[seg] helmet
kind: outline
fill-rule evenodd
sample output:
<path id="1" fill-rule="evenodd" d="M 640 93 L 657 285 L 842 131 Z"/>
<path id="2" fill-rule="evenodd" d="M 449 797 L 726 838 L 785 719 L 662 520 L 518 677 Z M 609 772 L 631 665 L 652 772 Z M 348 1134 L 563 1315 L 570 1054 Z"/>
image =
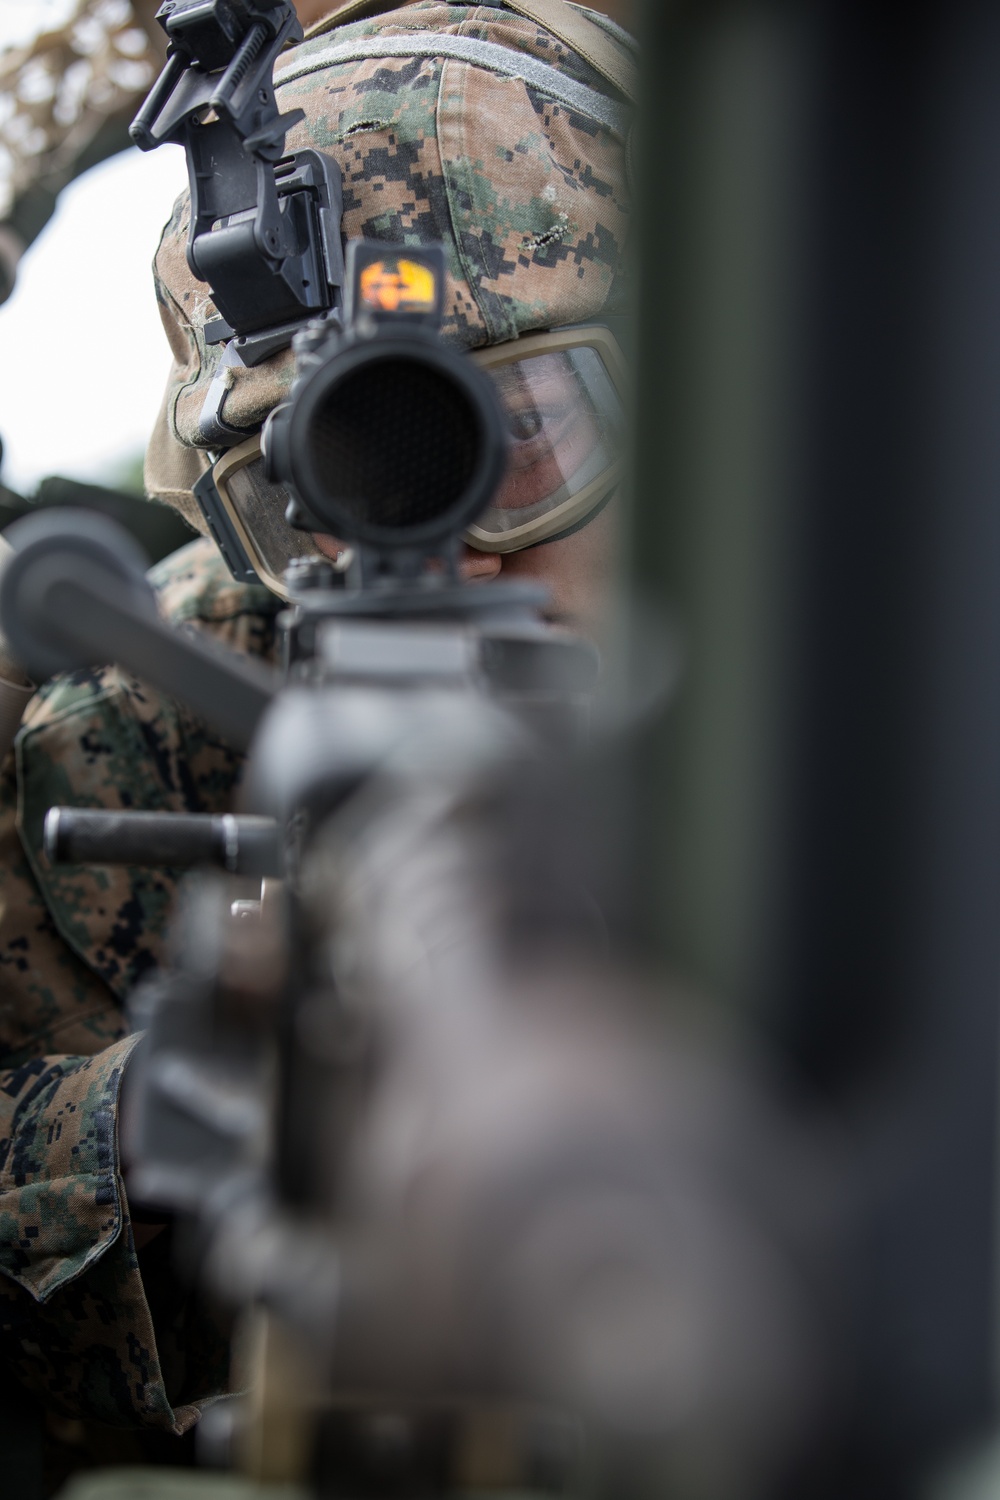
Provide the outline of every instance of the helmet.
<path id="1" fill-rule="evenodd" d="M 580 391 L 591 403 L 607 403 L 619 380 L 602 342 L 588 329 L 539 348 L 538 332 L 591 324 L 617 309 L 627 217 L 626 110 L 594 67 L 538 23 L 501 8 L 426 1 L 345 26 L 330 17 L 275 68 L 279 102 L 284 112 L 301 109 L 306 117 L 288 133 L 287 150 L 311 146 L 333 155 L 343 171 L 343 234 L 404 245 L 444 244 L 447 258 L 442 336 L 456 347 L 473 350 L 494 372 L 513 429 L 538 440 L 539 410 L 554 389 Z M 173 367 L 147 457 L 146 490 L 176 507 L 201 531 L 207 529 L 191 491 L 219 454 L 201 419 L 210 392 L 234 444 L 259 430 L 269 412 L 287 396 L 295 368 L 291 351 L 283 351 L 251 368 L 225 362 L 221 347 L 206 343 L 205 325 L 218 317 L 205 284 L 196 280 L 187 264 L 188 200 L 179 200 L 161 238 L 154 266 L 160 310 L 173 354 Z M 497 505 L 466 538 L 472 545 L 500 551 L 542 540 L 567 524 L 579 524 L 580 494 L 594 504 L 610 468 L 591 453 L 577 484 L 565 473 L 552 482 L 547 510 L 524 482 L 512 488 L 514 519 Z M 254 489 L 246 443 L 227 471 L 235 488 Z M 628 53 L 628 34 L 591 12 L 604 44 Z M 249 496 L 248 508 L 261 515 L 260 495 Z M 508 357 L 522 347 L 532 363 Z"/>

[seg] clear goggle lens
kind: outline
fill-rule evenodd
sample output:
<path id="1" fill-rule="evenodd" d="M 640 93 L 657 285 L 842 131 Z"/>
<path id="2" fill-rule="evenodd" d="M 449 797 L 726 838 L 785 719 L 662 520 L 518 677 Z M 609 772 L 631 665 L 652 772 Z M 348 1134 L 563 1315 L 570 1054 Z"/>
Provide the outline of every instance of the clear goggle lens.
<path id="1" fill-rule="evenodd" d="M 465 540 L 478 551 L 511 552 L 547 540 L 581 523 L 608 497 L 619 477 L 623 435 L 623 411 L 618 389 L 599 348 L 589 345 L 541 352 L 497 365 L 490 370 L 505 415 L 508 434 L 508 469 L 490 506 L 465 533 Z"/>
<path id="2" fill-rule="evenodd" d="M 508 470 L 489 507 L 464 534 L 464 540 L 476 550 L 495 553 L 516 551 L 556 537 L 583 524 L 607 499 L 619 482 L 623 439 L 622 360 L 613 336 L 602 327 L 529 335 L 515 343 L 474 352 L 471 357 L 491 374 L 505 415 L 509 441 Z M 222 501 L 260 578 L 283 595 L 282 576 L 293 558 L 324 555 L 310 534 L 291 528 L 284 519 L 289 493 L 265 474 L 257 437 L 228 451 L 215 465 L 214 478 Z"/>

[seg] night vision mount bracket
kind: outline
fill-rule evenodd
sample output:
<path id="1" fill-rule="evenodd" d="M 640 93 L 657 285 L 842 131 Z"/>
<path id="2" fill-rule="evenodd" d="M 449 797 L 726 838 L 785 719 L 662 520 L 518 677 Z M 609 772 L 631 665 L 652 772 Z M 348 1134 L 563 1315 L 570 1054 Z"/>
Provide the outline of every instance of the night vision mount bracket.
<path id="1" fill-rule="evenodd" d="M 228 359 L 252 366 L 289 344 L 304 320 L 338 312 L 343 288 L 342 199 L 340 168 L 332 158 L 310 147 L 285 155 L 285 133 L 305 117 L 301 110 L 280 114 L 275 96 L 272 72 L 278 53 L 304 36 L 290 0 L 163 0 L 156 17 L 168 37 L 168 62 L 130 129 L 131 140 L 147 152 L 169 141 L 185 148 L 189 172 L 191 213 L 187 260 L 194 277 L 208 284 L 220 317 L 205 327 L 208 343 L 229 342 Z M 220 435 L 232 442 L 243 434 L 220 423 Z"/>

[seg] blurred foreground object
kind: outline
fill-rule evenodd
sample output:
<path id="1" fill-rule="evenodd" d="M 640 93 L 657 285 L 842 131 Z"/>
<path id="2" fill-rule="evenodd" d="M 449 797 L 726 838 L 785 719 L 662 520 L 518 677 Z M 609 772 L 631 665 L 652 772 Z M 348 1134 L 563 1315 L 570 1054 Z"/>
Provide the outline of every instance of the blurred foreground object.
<path id="1" fill-rule="evenodd" d="M 636 894 L 646 913 L 646 937 L 672 971 L 727 1002 L 774 1045 L 801 1097 L 843 1122 L 856 1162 L 852 1313 L 841 1322 L 853 1396 L 834 1448 L 801 1493 L 882 1497 L 917 1494 L 932 1469 L 991 1429 L 997 1416 L 997 1126 L 1000 857 L 1000 589 L 1000 449 L 995 406 L 1000 385 L 1000 92 L 1000 11 L 987 0 L 940 0 L 900 13 L 888 3 L 648 3 L 643 55 L 656 82 L 656 133 L 648 129 L 640 188 L 645 215 L 637 575 L 671 604 L 684 638 L 689 673 L 673 714 L 646 754 Z"/>
<path id="2" fill-rule="evenodd" d="M 25 709 L 35 691 L 35 685 L 25 673 L 9 649 L 5 639 L 0 632 L 0 759 L 5 759 L 18 729 Z M 9 543 L 0 535 L 0 565 L 6 560 L 10 553 Z"/>
<path id="3" fill-rule="evenodd" d="M 177 514 L 165 506 L 125 492 L 56 476 L 51 476 L 43 481 L 29 502 L 0 483 L 0 561 L 8 556 L 10 548 L 2 534 L 7 525 L 39 509 L 68 506 L 94 511 L 111 517 L 129 530 L 154 563 L 191 540 L 191 530 Z M 23 714 L 38 685 L 23 671 L 0 633 L 0 761 L 5 758 L 19 728 Z M 0 469 L 2 465 L 3 450 L 0 442 Z"/>

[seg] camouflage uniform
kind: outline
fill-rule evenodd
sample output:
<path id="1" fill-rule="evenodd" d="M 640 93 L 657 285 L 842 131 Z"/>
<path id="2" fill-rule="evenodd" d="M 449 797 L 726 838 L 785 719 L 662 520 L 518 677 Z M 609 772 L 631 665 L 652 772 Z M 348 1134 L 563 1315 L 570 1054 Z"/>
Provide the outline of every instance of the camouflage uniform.
<path id="1" fill-rule="evenodd" d="M 51 804 L 209 812 L 229 807 L 241 759 L 178 704 L 159 697 L 114 667 L 55 679 L 33 698 L 0 784 L 0 1035 L 4 1052 L 0 1084 L 0 1313 L 2 1349 L 22 1380 L 59 1412 L 114 1423 L 138 1422 L 180 1432 L 196 1419 L 194 1400 L 219 1389 L 225 1375 L 225 1353 L 209 1324 L 186 1327 L 190 1309 L 182 1303 L 154 1322 L 139 1269 L 120 1177 L 116 1138 L 116 1108 L 122 1069 L 135 1039 L 125 1035 L 123 1001 L 142 974 L 159 962 L 178 875 L 170 871 L 51 867 L 42 850 L 42 822 Z M 198 540 L 176 553 L 151 574 L 164 615 L 178 622 L 192 622 L 230 648 L 267 656 L 272 648 L 275 601 L 262 589 L 235 585 L 210 542 Z"/>
<path id="2" fill-rule="evenodd" d="M 22 1379 L 66 1412 L 180 1431 L 195 1420 L 198 1402 L 220 1386 L 219 1350 L 186 1323 L 182 1305 L 154 1323 L 132 1239 L 118 1162 L 115 1119 L 119 1084 L 132 1041 L 123 1035 L 122 1004 L 132 984 L 160 958 L 177 879 L 170 871 L 50 868 L 41 849 L 42 819 L 50 804 L 211 811 L 227 809 L 240 772 L 239 758 L 177 704 L 164 700 L 115 668 L 55 680 L 34 699 L 3 779 L 0 815 L 0 963 L 3 967 L 3 1029 L 0 1302 L 5 1344 Z M 278 68 L 282 109 L 304 108 L 307 119 L 288 136 L 290 149 L 312 144 L 336 156 L 344 172 L 345 234 L 409 243 L 445 242 L 450 258 L 444 333 L 462 347 L 506 341 L 527 330 L 594 317 L 609 299 L 619 264 L 625 225 L 623 140 L 525 81 L 452 58 L 391 56 L 329 65 L 330 46 L 375 37 L 410 37 L 425 43 L 429 32 L 479 39 L 539 59 L 595 91 L 603 86 L 587 64 L 536 25 L 498 9 L 432 1 L 308 40 Z M 149 490 L 199 521 L 189 489 L 209 460 L 199 449 L 198 417 L 222 351 L 205 343 L 204 325 L 216 312 L 185 264 L 188 204 L 182 198 L 164 232 L 156 261 L 157 292 L 175 363 L 146 467 Z M 163 613 L 194 624 L 233 648 L 266 656 L 272 649 L 274 600 L 262 590 L 235 585 L 208 542 L 199 540 L 153 571 Z M 254 428 L 287 389 L 292 361 L 286 352 L 254 370 L 232 369 L 223 416 L 234 427 Z"/>

